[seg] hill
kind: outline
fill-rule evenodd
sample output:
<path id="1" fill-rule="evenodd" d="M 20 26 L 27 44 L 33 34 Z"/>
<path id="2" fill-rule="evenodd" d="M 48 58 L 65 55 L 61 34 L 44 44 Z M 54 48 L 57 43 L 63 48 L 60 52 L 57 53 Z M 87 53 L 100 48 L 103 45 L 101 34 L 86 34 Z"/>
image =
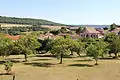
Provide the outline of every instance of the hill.
<path id="1" fill-rule="evenodd" d="M 13 24 L 19 24 L 32 25 L 48 25 L 57 26 L 61 26 L 65 24 L 56 23 L 51 21 L 50 21 L 42 19 L 38 19 L 28 18 L 22 18 L 12 17 L 0 16 L 0 23 L 4 23 Z"/>

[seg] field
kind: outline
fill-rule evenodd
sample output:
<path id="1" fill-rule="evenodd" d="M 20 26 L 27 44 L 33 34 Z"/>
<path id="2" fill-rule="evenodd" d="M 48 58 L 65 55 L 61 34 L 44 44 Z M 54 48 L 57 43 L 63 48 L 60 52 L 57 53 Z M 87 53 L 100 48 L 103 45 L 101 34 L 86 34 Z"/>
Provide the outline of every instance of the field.
<path id="1" fill-rule="evenodd" d="M 18 24 L 10 24 L 4 23 L 0 23 L 1 27 L 9 27 L 7 28 L 15 27 L 21 27 L 32 26 L 30 25 Z"/>
<path id="2" fill-rule="evenodd" d="M 33 25 L 21 24 L 14 24 L 4 23 L 0 23 L 0 27 L 6 28 L 17 27 L 29 27 Z M 60 27 L 68 27 L 66 26 L 55 26 L 45 25 L 41 25 L 41 27 L 46 28 L 48 28 L 52 30 L 57 30 L 62 28 Z"/>
<path id="3" fill-rule="evenodd" d="M 49 57 L 40 57 L 39 55 L 35 57 L 30 57 L 28 62 L 17 62 L 19 60 L 20 61 L 24 60 L 24 56 L 20 55 L 18 56 L 12 56 L 8 57 L 11 58 L 16 61 L 16 63 L 14 63 L 14 67 L 13 68 L 15 72 L 16 70 L 16 79 L 14 80 L 78 80 L 76 79 L 81 80 L 120 80 L 120 64 L 119 60 L 110 60 L 112 59 L 104 60 L 99 60 L 99 65 L 97 66 L 93 66 L 95 62 L 92 60 L 88 58 L 83 57 L 79 58 L 80 57 L 74 58 L 64 58 L 63 60 L 63 64 L 58 64 L 59 62 L 59 60 L 55 58 Z M 12 76 L 0 75 L 0 80 L 12 80 Z M 0 65 L 0 73 L 3 73 L 4 71 L 4 67 L 1 63 Z"/>
<path id="4" fill-rule="evenodd" d="M 46 28 L 48 28 L 52 30 L 58 30 L 62 28 L 63 27 L 68 27 L 66 26 L 55 26 L 45 25 L 41 25 L 41 27 Z"/>

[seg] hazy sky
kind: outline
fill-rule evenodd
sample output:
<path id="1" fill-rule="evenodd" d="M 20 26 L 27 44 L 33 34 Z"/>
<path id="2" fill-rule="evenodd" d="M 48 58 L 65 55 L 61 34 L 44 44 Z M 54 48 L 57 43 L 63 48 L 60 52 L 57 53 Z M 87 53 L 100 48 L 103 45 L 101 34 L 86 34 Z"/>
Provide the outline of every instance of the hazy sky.
<path id="1" fill-rule="evenodd" d="M 3 16 L 8 16 L 23 17 L 40 18 L 61 23 L 70 24 L 111 24 L 113 23 L 120 24 L 120 0 L 0 0 L 0 15 Z"/>

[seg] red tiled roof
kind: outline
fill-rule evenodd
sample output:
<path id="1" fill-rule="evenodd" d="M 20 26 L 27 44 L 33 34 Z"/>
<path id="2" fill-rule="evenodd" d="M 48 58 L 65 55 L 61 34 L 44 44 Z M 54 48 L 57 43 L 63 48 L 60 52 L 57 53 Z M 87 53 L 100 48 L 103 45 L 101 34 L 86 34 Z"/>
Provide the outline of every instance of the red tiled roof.
<path id="1" fill-rule="evenodd" d="M 6 37 L 13 40 L 19 40 L 20 39 L 20 35 L 14 36 L 12 36 L 8 34 L 7 33 Z"/>

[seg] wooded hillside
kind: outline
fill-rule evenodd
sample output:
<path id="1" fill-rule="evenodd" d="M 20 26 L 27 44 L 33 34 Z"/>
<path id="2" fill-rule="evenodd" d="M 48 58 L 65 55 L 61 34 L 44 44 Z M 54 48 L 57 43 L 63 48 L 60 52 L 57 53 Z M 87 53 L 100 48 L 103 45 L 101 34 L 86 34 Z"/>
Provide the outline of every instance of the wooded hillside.
<path id="1" fill-rule="evenodd" d="M 28 18 L 22 18 L 10 17 L 0 16 L 0 23 L 4 23 L 15 24 L 23 24 L 36 25 L 51 25 L 60 26 L 65 24 L 56 23 L 51 21 L 50 21 L 42 19 L 38 19 Z"/>

